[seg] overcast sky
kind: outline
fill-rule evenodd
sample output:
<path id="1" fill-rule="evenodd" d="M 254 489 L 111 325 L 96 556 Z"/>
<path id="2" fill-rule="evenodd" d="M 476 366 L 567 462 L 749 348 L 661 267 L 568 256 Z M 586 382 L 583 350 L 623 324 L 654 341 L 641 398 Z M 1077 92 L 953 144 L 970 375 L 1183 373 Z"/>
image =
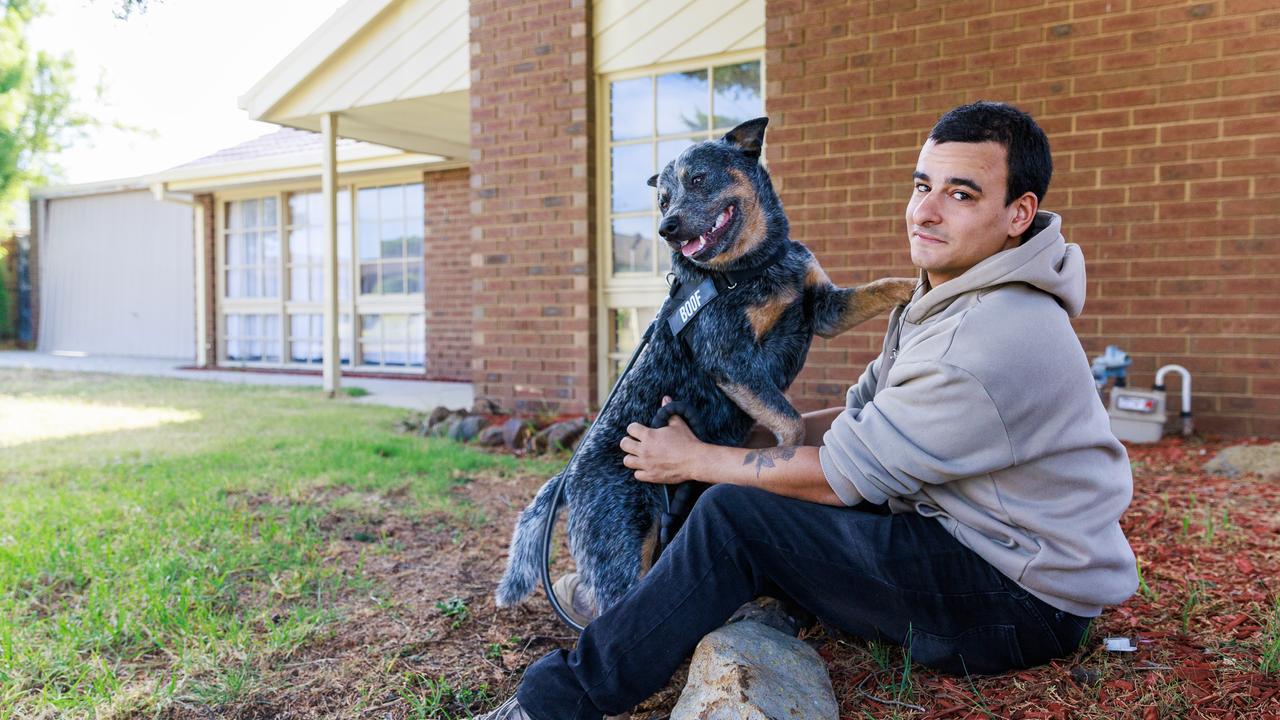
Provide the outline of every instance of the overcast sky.
<path id="1" fill-rule="evenodd" d="M 72 51 L 78 74 L 77 96 L 101 119 L 151 129 L 155 136 L 131 135 L 108 129 L 96 133 L 56 159 L 64 171 L 63 183 L 81 183 L 135 176 L 161 170 L 272 131 L 278 126 L 249 121 L 236 101 L 336 10 L 345 0 L 151 0 L 149 10 L 123 21 L 113 17 L 114 0 L 47 0 L 48 13 L 33 24 L 30 40 L 34 47 L 57 53 Z M 107 107 L 94 107 L 91 103 L 100 73 L 105 73 Z"/>

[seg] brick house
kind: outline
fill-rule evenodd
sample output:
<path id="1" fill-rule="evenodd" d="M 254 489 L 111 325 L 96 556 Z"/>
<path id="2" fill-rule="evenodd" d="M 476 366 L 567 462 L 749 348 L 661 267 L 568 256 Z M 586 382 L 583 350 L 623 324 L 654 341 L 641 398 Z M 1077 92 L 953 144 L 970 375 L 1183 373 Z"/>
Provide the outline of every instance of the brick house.
<path id="1" fill-rule="evenodd" d="M 911 273 L 903 215 L 915 154 L 939 113 L 979 97 L 1011 102 L 1034 114 L 1051 137 L 1057 170 L 1044 207 L 1062 213 L 1067 238 L 1082 245 L 1088 262 L 1090 300 L 1075 325 L 1089 356 L 1114 343 L 1132 354 L 1131 382 L 1147 386 L 1158 366 L 1177 362 L 1193 372 L 1198 427 L 1233 434 L 1280 435 L 1280 99 L 1280 7 L 1260 0 L 1007 0 L 676 0 L 353 0 L 240 99 L 252 118 L 313 131 L 333 122 L 337 136 L 388 146 L 420 158 L 388 175 L 338 168 L 336 183 L 346 188 L 346 276 L 358 292 L 343 298 L 348 362 L 472 382 L 476 392 L 520 410 L 580 411 L 595 406 L 665 294 L 666 253 L 658 246 L 653 198 L 643 180 L 685 146 L 761 113 L 771 117 L 766 158 L 790 217 L 793 237 L 808 244 L 840 285 Z M 160 191 L 192 193 L 202 210 L 201 248 L 208 269 L 197 295 L 205 362 L 228 362 L 230 345 L 265 339 L 287 349 L 294 315 L 315 317 L 314 305 L 290 305 L 290 242 L 282 239 L 273 298 L 227 295 L 235 272 L 266 272 L 264 261 L 228 265 L 228 254 L 247 232 L 292 233 L 295 196 L 318 183 L 245 178 L 233 189 L 164 173 L 155 180 Z M 790 395 L 802 410 L 835 404 L 878 349 L 885 322 L 877 319 L 834 341 L 817 340 Z M 274 335 L 247 335 L 244 315 L 269 316 Z M 270 199 L 272 227 L 245 228 L 249 203 L 258 217 Z M 411 239 L 420 217 L 420 248 Z"/>

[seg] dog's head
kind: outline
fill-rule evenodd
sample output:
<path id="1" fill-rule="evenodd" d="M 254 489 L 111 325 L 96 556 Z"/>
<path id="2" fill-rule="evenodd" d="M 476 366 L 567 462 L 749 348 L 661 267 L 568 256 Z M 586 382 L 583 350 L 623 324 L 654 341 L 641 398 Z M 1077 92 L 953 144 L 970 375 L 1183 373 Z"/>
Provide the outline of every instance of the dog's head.
<path id="1" fill-rule="evenodd" d="M 658 231 L 678 257 L 704 269 L 723 270 L 734 268 L 738 260 L 773 242 L 779 242 L 787 237 L 787 222 L 766 170 L 759 162 L 768 118 L 762 117 L 742 123 L 717 140 L 708 141 L 689 147 L 647 182 L 658 190 L 658 200 L 662 215 Z"/>

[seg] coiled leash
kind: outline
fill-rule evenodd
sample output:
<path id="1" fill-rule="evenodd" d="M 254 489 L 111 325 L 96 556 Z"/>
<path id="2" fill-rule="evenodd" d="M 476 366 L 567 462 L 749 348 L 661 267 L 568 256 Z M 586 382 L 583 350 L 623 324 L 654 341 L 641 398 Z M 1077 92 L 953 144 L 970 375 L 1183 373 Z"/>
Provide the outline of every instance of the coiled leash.
<path id="1" fill-rule="evenodd" d="M 690 513 L 694 504 L 703 491 L 708 487 L 705 483 L 690 480 L 673 485 L 663 485 L 663 496 L 664 511 L 660 518 L 659 535 L 652 560 L 654 563 L 670 543 Z M 672 416 L 677 415 L 681 417 L 695 435 L 701 437 L 701 418 L 695 407 L 683 401 L 673 401 L 660 408 L 648 425 L 653 429 L 665 427 Z"/>
<path id="2" fill-rule="evenodd" d="M 562 473 L 556 483 L 551 502 L 551 508 L 544 526 L 541 575 L 544 591 L 555 613 L 562 622 L 577 632 L 581 632 L 584 627 L 572 619 L 564 609 L 553 591 L 553 585 L 550 575 L 550 564 L 552 540 L 556 514 L 561 502 L 565 480 Z M 655 319 L 646 330 L 635 350 L 609 392 L 596 418 L 602 417 L 609 406 L 622 382 L 648 344 L 657 323 Z M 593 423 L 572 453 L 566 467 L 570 466 L 579 449 L 585 445 L 589 435 L 597 426 Z"/>
<path id="3" fill-rule="evenodd" d="M 670 292 L 663 306 L 645 332 L 627 364 L 610 390 L 596 418 L 603 416 L 625 378 L 649 343 L 666 303 L 675 302 L 676 310 L 668 316 L 668 325 L 690 358 L 695 357 L 682 332 L 699 312 L 719 294 L 761 275 L 770 267 L 784 258 L 790 249 L 791 242 L 784 239 L 763 263 L 752 267 L 710 275 L 699 284 L 685 288 L 674 274 L 669 275 Z M 659 538 L 655 549 L 654 562 L 672 540 L 706 485 L 691 480 L 674 486 L 664 485 L 663 498 L 664 511 L 660 519 Z M 541 575 L 544 591 L 553 610 L 561 621 L 576 632 L 581 632 L 583 627 L 571 618 L 555 595 L 550 574 L 551 549 L 556 513 L 561 503 L 565 480 L 561 473 L 553 493 L 550 511 L 544 527 Z M 650 423 L 653 428 L 665 427 L 672 415 L 680 415 L 696 435 L 700 436 L 701 417 L 694 407 L 682 401 L 674 401 L 659 409 Z M 577 446 L 584 447 L 589 434 L 596 428 L 594 422 Z M 577 453 L 576 448 L 565 467 L 571 465 Z"/>

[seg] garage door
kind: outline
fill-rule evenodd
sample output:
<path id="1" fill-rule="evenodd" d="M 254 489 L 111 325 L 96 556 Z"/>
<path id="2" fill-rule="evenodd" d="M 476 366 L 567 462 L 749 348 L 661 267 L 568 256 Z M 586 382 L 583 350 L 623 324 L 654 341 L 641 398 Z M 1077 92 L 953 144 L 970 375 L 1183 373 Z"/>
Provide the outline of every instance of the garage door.
<path id="1" fill-rule="evenodd" d="M 193 216 L 190 207 L 156 201 L 147 191 L 50 199 L 39 240 L 40 307 L 38 348 L 46 352 L 83 352 L 88 354 L 171 358 L 189 361 L 194 359 L 194 321 Z"/>

